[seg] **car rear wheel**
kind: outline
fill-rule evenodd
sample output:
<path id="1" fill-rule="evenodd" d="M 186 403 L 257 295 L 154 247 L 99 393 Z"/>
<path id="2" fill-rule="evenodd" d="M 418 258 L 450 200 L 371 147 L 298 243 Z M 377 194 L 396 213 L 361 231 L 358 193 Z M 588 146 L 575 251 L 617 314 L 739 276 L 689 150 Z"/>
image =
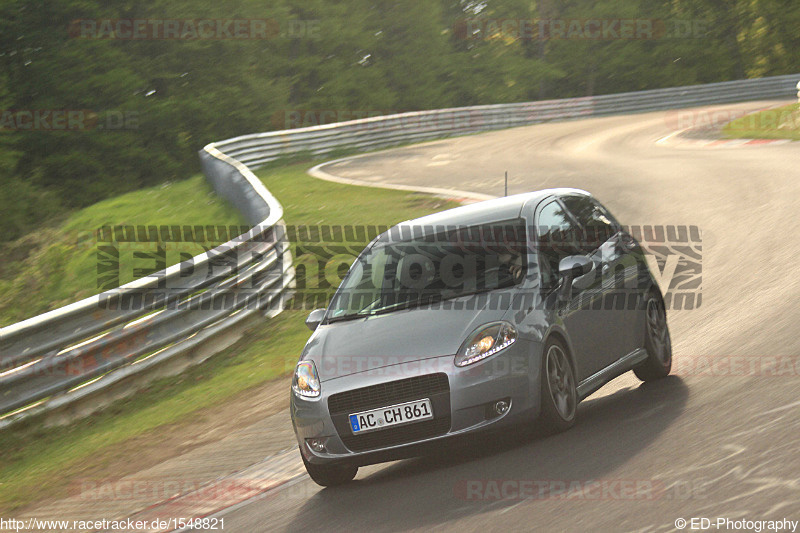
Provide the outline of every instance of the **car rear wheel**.
<path id="1" fill-rule="evenodd" d="M 648 355 L 645 361 L 633 369 L 636 376 L 643 381 L 650 381 L 662 378 L 669 374 L 672 366 L 672 355 L 671 342 L 663 299 L 658 295 L 651 293 L 646 302 L 646 324 L 645 345 Z"/>
<path id="2" fill-rule="evenodd" d="M 305 468 L 313 481 L 319 485 L 326 487 L 340 485 L 350 482 L 355 478 L 358 470 L 357 466 L 342 464 L 316 465 L 308 462 L 301 454 Z"/>
<path id="3" fill-rule="evenodd" d="M 541 395 L 541 420 L 547 430 L 558 432 L 564 431 L 574 424 L 578 401 L 574 374 L 565 348 L 561 342 L 556 340 L 552 340 L 545 346 L 542 364 Z"/>

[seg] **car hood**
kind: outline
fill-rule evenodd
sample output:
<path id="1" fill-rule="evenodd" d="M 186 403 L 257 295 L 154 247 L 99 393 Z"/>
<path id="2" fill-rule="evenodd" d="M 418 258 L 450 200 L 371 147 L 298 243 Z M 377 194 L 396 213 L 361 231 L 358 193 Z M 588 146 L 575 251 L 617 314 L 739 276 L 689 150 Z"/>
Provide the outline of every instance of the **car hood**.
<path id="1" fill-rule="evenodd" d="M 306 345 L 302 358 L 314 361 L 322 381 L 369 370 L 444 356 L 454 356 L 469 334 L 481 325 L 502 319 L 507 311 L 491 299 L 477 309 L 461 310 L 417 308 L 319 326 Z"/>

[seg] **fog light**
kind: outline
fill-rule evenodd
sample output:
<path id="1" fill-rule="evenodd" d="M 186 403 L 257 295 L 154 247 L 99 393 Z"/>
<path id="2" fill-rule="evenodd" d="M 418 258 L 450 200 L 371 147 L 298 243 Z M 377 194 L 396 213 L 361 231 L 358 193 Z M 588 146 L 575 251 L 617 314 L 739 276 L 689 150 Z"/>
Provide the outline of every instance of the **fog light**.
<path id="1" fill-rule="evenodd" d="M 496 402 L 494 406 L 495 411 L 498 415 L 502 415 L 506 413 L 507 412 L 509 408 L 509 404 L 505 400 L 501 400 L 497 402 Z"/>
<path id="2" fill-rule="evenodd" d="M 312 451 L 318 452 L 320 453 L 325 451 L 325 443 L 324 439 L 315 438 L 313 439 L 307 439 L 307 442 Z"/>

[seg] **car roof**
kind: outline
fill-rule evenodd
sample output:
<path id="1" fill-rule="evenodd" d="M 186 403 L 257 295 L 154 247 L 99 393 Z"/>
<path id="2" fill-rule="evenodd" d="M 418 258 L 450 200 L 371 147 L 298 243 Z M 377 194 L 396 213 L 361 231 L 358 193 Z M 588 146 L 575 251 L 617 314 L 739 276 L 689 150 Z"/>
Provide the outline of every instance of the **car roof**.
<path id="1" fill-rule="evenodd" d="M 537 204 L 548 197 L 576 194 L 591 196 L 588 192 L 579 189 L 567 188 L 555 188 L 525 193 L 483 201 L 447 210 L 397 224 L 394 228 L 402 228 L 408 226 L 470 226 L 519 218 L 521 212 L 526 204 Z"/>

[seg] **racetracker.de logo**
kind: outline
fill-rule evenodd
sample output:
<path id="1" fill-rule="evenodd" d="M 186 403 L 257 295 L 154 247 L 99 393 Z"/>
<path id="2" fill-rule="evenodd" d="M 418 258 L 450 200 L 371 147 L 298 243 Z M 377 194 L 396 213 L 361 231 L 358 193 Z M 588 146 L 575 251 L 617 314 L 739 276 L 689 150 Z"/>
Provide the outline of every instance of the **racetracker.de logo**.
<path id="1" fill-rule="evenodd" d="M 223 479 L 210 483 L 206 480 L 198 479 L 82 479 L 71 483 L 70 493 L 85 501 L 122 501 L 151 500 L 164 501 L 179 496 L 194 502 L 226 502 L 239 501 L 261 492 L 277 480 L 271 478 L 255 479 L 241 478 Z"/>
<path id="2" fill-rule="evenodd" d="M 600 479 L 596 480 L 518 479 L 489 479 L 487 480 L 463 480 L 454 487 L 455 494 L 458 498 L 470 501 L 524 500 L 654 500 L 660 498 L 664 491 L 664 484 L 657 480 Z"/>
<path id="3" fill-rule="evenodd" d="M 667 482 L 659 479 L 462 479 L 454 484 L 454 495 L 460 499 L 473 502 L 486 501 L 557 500 L 602 501 L 673 500 L 706 499 L 705 479 L 678 479 Z"/>
<path id="4" fill-rule="evenodd" d="M 573 18 L 535 19 L 523 18 L 464 18 L 456 21 L 453 28 L 454 37 L 463 40 L 491 40 L 495 39 L 510 40 L 647 40 L 677 38 L 701 38 L 706 36 L 708 24 L 701 20 L 634 19 L 626 18 L 581 19 Z"/>
<path id="5" fill-rule="evenodd" d="M 696 130 L 715 130 L 725 127 L 731 131 L 771 131 L 777 129 L 800 129 L 800 111 L 781 107 L 781 108 L 757 110 L 738 108 L 689 109 L 667 111 L 664 116 L 665 124 L 673 131 Z"/>
<path id="6" fill-rule="evenodd" d="M 79 19 L 71 22 L 68 29 L 70 37 L 78 39 L 119 40 L 264 40 L 282 37 L 289 38 L 319 38 L 320 21 L 292 19 L 281 22 L 275 19 L 266 19 Z"/>
<path id="7" fill-rule="evenodd" d="M 98 111 L 83 109 L 74 110 L 66 109 L 1 109 L 0 114 L 0 132 L 21 131 L 80 131 L 103 130 L 133 130 L 139 128 L 139 113 L 135 111 Z"/>
<path id="8" fill-rule="evenodd" d="M 719 378 L 736 377 L 771 377 L 797 379 L 800 374 L 800 356 L 786 355 L 715 355 L 687 355 L 673 359 L 672 374 L 680 376 L 699 376 Z"/>

